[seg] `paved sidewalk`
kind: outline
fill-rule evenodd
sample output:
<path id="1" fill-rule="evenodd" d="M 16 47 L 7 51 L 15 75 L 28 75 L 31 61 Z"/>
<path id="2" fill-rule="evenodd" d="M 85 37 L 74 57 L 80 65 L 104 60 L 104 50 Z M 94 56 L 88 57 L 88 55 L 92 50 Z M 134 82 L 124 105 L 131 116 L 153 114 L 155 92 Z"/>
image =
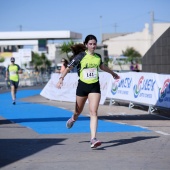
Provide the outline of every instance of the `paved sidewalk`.
<path id="1" fill-rule="evenodd" d="M 148 129 L 150 131 L 134 132 L 119 132 L 119 128 L 116 132 L 102 132 L 98 134 L 98 138 L 102 141 L 102 145 L 97 149 L 91 149 L 89 143 L 90 133 L 75 133 L 67 134 L 69 133 L 43 134 L 37 133 L 32 129 L 10 121 L 1 116 L 0 119 L 0 168 L 4 170 L 9 170 L 13 169 L 22 170 L 34 169 L 39 170 L 45 169 L 46 170 L 73 170 L 84 169 L 95 170 L 103 169 L 112 170 L 161 170 L 170 170 L 170 150 L 169 152 L 170 145 L 169 141 L 170 137 L 170 129 L 169 118 L 161 117 L 159 115 L 149 114 L 145 108 L 139 108 L 129 109 L 126 104 L 110 106 L 106 103 L 105 105 L 100 105 L 99 110 L 99 119 L 103 121 L 107 121 L 124 125 L 129 125 L 133 127 L 139 127 Z M 74 110 L 74 103 L 51 101 L 40 96 L 39 94 L 35 96 L 27 97 L 22 99 L 23 102 L 32 103 L 39 106 L 45 106 L 59 108 L 70 111 Z M 82 114 L 86 117 L 89 117 L 88 112 L 88 104 L 86 104 Z M 22 106 L 27 110 L 31 109 L 29 104 Z M 89 122 L 87 122 L 87 127 L 89 127 Z M 44 87 L 36 87 L 40 89 Z M 5 106 L 1 106 L 2 109 Z M 20 107 L 16 105 L 15 107 Z"/>

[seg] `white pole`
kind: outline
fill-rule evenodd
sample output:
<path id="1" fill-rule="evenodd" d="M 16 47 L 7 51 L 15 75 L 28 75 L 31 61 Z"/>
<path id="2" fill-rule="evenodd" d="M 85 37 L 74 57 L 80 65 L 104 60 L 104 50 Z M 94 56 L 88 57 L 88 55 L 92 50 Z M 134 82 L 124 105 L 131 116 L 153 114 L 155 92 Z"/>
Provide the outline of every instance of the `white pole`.
<path id="1" fill-rule="evenodd" d="M 153 33 L 153 29 L 154 17 L 154 12 L 152 10 L 150 14 L 151 14 L 150 18 L 151 16 L 150 21 L 150 27 L 151 41 L 151 46 L 153 43 L 153 35 L 154 37 Z"/>
<path id="2" fill-rule="evenodd" d="M 101 40 L 100 41 L 102 45 L 102 16 L 100 16 L 100 34 Z"/>

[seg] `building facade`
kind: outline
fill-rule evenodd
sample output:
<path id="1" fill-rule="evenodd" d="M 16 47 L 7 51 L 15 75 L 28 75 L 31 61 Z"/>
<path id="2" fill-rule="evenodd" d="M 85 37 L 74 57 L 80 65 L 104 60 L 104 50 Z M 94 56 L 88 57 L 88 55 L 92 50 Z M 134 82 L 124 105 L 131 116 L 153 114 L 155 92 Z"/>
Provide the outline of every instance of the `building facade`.
<path id="1" fill-rule="evenodd" d="M 170 74 L 170 27 L 158 38 L 157 38 L 155 42 L 143 57 L 142 60 L 142 71 L 145 72 L 149 72 L 163 74 Z"/>
<path id="2" fill-rule="evenodd" d="M 7 67 L 10 62 L 10 57 L 15 57 L 17 62 L 20 66 L 24 65 L 27 61 L 22 59 L 28 57 L 20 54 L 26 54 L 20 51 L 20 50 L 24 48 L 27 49 L 31 49 L 33 52 L 38 53 L 45 53 L 48 58 L 52 61 L 55 60 L 55 54 L 56 50 L 55 46 L 51 45 L 49 49 L 47 45 L 50 40 L 68 40 L 72 39 L 73 40 L 77 40 L 82 39 L 82 34 L 70 31 L 20 31 L 16 32 L 0 32 L 0 58 L 5 58 L 5 61 L 0 63 L 0 65 Z"/>
<path id="3" fill-rule="evenodd" d="M 119 33 L 117 37 L 116 34 L 113 38 L 109 38 L 109 36 L 108 35 L 106 39 L 104 35 L 102 36 L 104 37 L 103 44 L 104 44 L 108 46 L 108 55 L 112 57 L 116 56 L 114 57 L 120 56 L 122 55 L 122 51 L 125 51 L 128 47 L 132 47 L 136 50 L 143 56 L 149 49 L 156 40 L 170 27 L 170 23 L 154 23 L 152 27 L 152 33 L 149 28 L 149 24 L 145 24 L 145 25 L 144 29 L 140 32 L 128 33 L 121 34 Z M 112 37 L 111 35 L 110 37 Z"/>

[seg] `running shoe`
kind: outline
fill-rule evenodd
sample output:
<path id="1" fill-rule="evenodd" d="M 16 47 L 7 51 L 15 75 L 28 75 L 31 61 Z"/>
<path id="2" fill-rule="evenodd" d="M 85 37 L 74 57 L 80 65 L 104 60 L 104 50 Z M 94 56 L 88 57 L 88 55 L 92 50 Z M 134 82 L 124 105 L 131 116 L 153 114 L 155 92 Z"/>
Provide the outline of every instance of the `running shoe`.
<path id="1" fill-rule="evenodd" d="M 101 145 L 101 143 L 98 139 L 97 141 L 97 138 L 93 138 L 92 140 L 91 138 L 91 148 L 96 148 Z"/>
<path id="2" fill-rule="evenodd" d="M 66 123 L 66 127 L 69 129 L 72 127 L 75 122 L 75 120 L 73 120 L 72 116 Z"/>
<path id="3" fill-rule="evenodd" d="M 14 101 L 11 103 L 14 105 L 17 103 Z"/>

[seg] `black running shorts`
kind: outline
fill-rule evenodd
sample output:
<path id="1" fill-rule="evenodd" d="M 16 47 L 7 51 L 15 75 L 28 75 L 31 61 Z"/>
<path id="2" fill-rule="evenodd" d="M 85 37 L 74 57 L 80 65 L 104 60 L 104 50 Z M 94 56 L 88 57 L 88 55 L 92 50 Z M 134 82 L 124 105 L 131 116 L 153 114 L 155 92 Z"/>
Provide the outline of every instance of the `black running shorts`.
<path id="1" fill-rule="evenodd" d="M 18 88 L 19 82 L 19 81 L 16 82 L 12 80 L 10 80 L 10 86 L 14 86 L 16 90 Z"/>
<path id="2" fill-rule="evenodd" d="M 87 84 L 83 82 L 80 80 L 79 79 L 78 84 L 76 92 L 77 97 L 78 96 L 82 96 L 82 97 L 84 96 L 88 96 L 89 93 L 101 93 L 100 88 L 100 86 L 99 81 L 95 83 L 91 84 Z"/>

